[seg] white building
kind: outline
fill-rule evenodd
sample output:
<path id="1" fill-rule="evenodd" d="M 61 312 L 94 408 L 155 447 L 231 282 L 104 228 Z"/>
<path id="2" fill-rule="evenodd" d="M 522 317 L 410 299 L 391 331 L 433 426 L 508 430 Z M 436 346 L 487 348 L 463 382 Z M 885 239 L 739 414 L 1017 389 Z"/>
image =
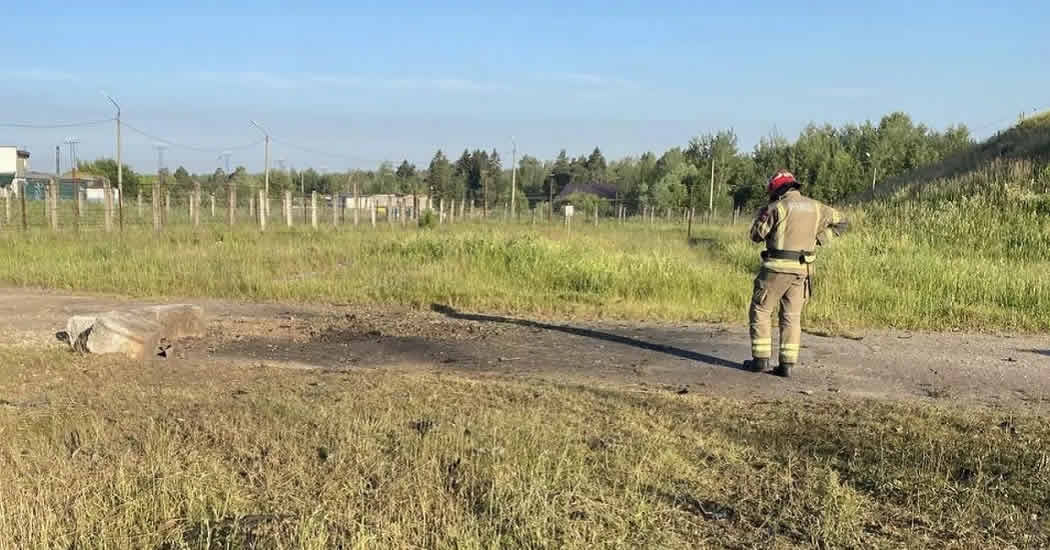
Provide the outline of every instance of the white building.
<path id="1" fill-rule="evenodd" d="M 29 168 L 29 153 L 13 146 L 0 146 L 0 189 L 2 189 L 4 194 L 11 193 L 12 196 L 17 195 L 18 184 L 24 177 L 26 172 Z"/>

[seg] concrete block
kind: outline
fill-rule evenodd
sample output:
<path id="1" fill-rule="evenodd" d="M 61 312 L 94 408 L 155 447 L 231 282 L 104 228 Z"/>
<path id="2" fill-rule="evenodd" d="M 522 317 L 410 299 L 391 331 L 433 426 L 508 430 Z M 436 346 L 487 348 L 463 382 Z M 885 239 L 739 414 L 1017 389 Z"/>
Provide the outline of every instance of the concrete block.
<path id="1" fill-rule="evenodd" d="M 202 307 L 186 304 L 174 304 L 133 308 L 90 315 L 73 316 L 67 322 L 66 331 L 57 333 L 58 339 L 69 344 L 75 351 L 96 354 L 120 353 L 135 359 L 144 359 L 157 356 L 166 357 L 170 351 L 172 343 L 182 338 L 204 336 L 206 328 Z"/>
<path id="2" fill-rule="evenodd" d="M 119 353 L 135 359 L 144 359 L 159 355 L 167 350 L 163 325 L 142 315 L 129 312 L 114 311 L 99 315 L 92 327 L 86 341 L 86 351 L 93 354 L 102 354 Z"/>
<path id="3" fill-rule="evenodd" d="M 205 335 L 206 328 L 203 309 L 199 306 L 188 304 L 173 304 L 143 307 L 139 310 L 145 317 L 158 323 L 163 327 L 163 336 L 170 341 L 191 337 L 201 337 Z"/>
<path id="4" fill-rule="evenodd" d="M 56 337 L 61 341 L 71 346 L 74 351 L 86 352 L 86 341 L 97 318 L 97 315 L 79 315 L 71 317 L 67 321 L 66 330 L 56 334 Z"/>

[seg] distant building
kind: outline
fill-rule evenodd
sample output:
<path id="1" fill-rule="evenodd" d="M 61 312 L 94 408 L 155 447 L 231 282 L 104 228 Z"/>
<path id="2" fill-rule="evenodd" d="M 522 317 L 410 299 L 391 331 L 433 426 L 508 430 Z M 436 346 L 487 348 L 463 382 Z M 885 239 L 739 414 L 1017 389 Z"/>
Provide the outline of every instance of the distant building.
<path id="1" fill-rule="evenodd" d="M 68 172 L 58 179 L 59 191 L 58 195 L 60 200 L 73 200 L 75 185 L 79 185 L 82 197 L 85 201 L 92 202 L 102 202 L 104 199 L 104 189 L 109 180 L 105 177 L 100 175 L 77 173 L 76 178 L 74 178 L 72 173 Z M 112 190 L 114 202 L 119 199 L 119 191 L 114 187 Z"/>
<path id="2" fill-rule="evenodd" d="M 18 189 L 29 168 L 29 163 L 30 153 L 13 146 L 0 146 L 0 189 L 4 195 L 9 194 L 13 196 L 17 196 Z"/>
<path id="3" fill-rule="evenodd" d="M 390 209 L 392 210 L 398 208 L 400 201 L 404 201 L 405 208 L 413 208 L 413 195 L 383 194 L 375 194 L 373 195 L 364 195 L 360 196 L 358 205 L 361 210 L 370 210 L 374 204 L 378 212 L 382 213 Z M 345 209 L 353 209 L 355 205 L 353 194 L 344 193 L 337 196 L 342 202 Z M 419 210 L 427 210 L 430 206 L 430 200 L 428 196 L 424 195 L 417 195 L 416 200 Z"/>
<path id="4" fill-rule="evenodd" d="M 565 186 L 554 199 L 554 203 L 564 202 L 569 196 L 579 194 L 590 195 L 598 197 L 599 199 L 614 200 L 618 198 L 618 189 L 614 184 L 598 183 L 574 184 L 576 183 Z"/>

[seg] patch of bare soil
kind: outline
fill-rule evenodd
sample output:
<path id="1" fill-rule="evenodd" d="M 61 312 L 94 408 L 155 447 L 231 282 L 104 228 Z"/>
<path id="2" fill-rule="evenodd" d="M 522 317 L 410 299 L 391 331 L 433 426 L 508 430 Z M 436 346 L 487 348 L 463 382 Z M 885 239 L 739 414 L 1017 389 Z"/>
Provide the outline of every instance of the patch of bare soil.
<path id="1" fill-rule="evenodd" d="M 327 306 L 295 306 L 193 301 L 204 306 L 210 318 L 207 338 L 182 343 L 173 361 L 248 362 L 275 366 L 292 365 L 332 369 L 361 368 L 408 368 L 467 373 L 478 376 L 536 377 L 563 382 L 617 387 L 643 391 L 666 391 L 761 399 L 817 399 L 851 397 L 933 402 L 948 405 L 1026 408 L 1038 413 L 1050 412 L 1050 342 L 1041 337 L 943 333 L 868 332 L 845 338 L 805 335 L 802 365 L 790 380 L 742 371 L 739 366 L 750 352 L 744 327 L 697 324 L 667 325 L 639 323 L 562 323 L 461 312 L 436 304 L 428 311 Z M 0 344 L 46 345 L 69 315 L 107 309 L 126 303 L 123 299 L 13 290 L 0 291 Z"/>

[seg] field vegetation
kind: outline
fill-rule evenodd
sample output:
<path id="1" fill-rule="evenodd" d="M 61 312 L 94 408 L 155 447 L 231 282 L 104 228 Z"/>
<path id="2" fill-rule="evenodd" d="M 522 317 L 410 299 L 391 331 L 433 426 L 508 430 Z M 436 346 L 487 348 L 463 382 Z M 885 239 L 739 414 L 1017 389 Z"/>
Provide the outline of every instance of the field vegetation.
<path id="1" fill-rule="evenodd" d="M 309 371 L 182 362 L 143 364 L 22 347 L 0 345 L 0 548 L 700 548 L 1043 548 L 1050 544 L 1050 429 L 1044 419 L 1025 412 L 840 399 L 832 394 L 784 403 L 391 370 Z M 324 228 L 174 227 L 155 233 L 139 226 L 117 233 L 32 230 L 0 232 L 0 284 L 148 297 L 208 297 L 259 301 L 394 304 L 425 308 L 436 302 L 460 309 L 534 316 L 742 322 L 758 257 L 742 222 L 697 224 L 689 240 L 684 223 L 634 218 L 577 224 L 486 221 Z M 962 131 L 933 133 L 894 117 L 876 128 L 810 129 L 801 144 L 762 146 L 740 166 L 798 162 L 815 195 L 842 203 L 854 229 L 819 254 L 814 298 L 805 321 L 811 329 L 899 328 L 1045 331 L 1050 328 L 1050 131 L 1039 117 L 972 148 Z M 718 135 L 667 158 L 634 162 L 632 201 L 700 201 L 690 190 L 705 158 L 718 159 Z M 488 201 L 501 172 L 484 169 L 468 151 L 463 164 L 403 175 L 420 185 L 435 174 Z M 874 194 L 856 182 L 866 146 L 899 164 Z M 755 179 L 741 168 L 745 188 L 722 181 L 720 213 L 753 207 Z M 614 170 L 593 154 L 575 165 L 580 170 Z M 650 161 L 664 173 L 656 179 L 639 167 Z"/>
<path id="2" fill-rule="evenodd" d="M 5 357 L 0 379 L 0 549 L 73 548 L 684 548 L 844 548 L 1036 548 L 1050 544 L 1050 458 L 1046 445 L 1050 432 L 1043 419 L 1017 414 L 822 399 L 791 404 L 746 402 L 668 393 L 631 393 L 620 390 L 378 371 L 333 372 L 163 364 L 145 365 L 52 352 L 0 348 Z"/>

